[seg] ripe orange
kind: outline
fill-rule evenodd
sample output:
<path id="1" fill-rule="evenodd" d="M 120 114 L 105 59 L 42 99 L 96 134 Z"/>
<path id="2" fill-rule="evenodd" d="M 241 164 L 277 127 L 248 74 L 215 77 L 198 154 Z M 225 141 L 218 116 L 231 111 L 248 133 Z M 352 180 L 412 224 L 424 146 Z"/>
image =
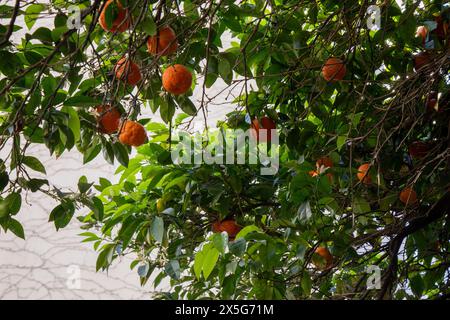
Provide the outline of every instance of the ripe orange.
<path id="1" fill-rule="evenodd" d="M 172 94 L 179 95 L 186 93 L 190 89 L 192 82 L 192 75 L 190 71 L 184 66 L 180 64 L 176 64 L 168 67 L 164 72 L 162 78 L 162 83 L 165 90 Z"/>
<path id="2" fill-rule="evenodd" d="M 140 123 L 129 120 L 126 120 L 121 129 L 119 136 L 119 141 L 123 144 L 137 147 L 143 144 L 147 141 L 147 134 L 145 129 Z"/>
<path id="3" fill-rule="evenodd" d="M 331 267 L 333 263 L 333 257 L 330 252 L 326 247 L 319 247 L 315 250 L 312 261 L 315 266 L 320 269 L 327 269 Z"/>
<path id="4" fill-rule="evenodd" d="M 259 136 L 260 124 L 258 119 L 256 118 L 252 120 L 251 129 L 250 128 L 252 136 L 259 144 Z"/>
<path id="5" fill-rule="evenodd" d="M 428 153 L 430 150 L 430 146 L 426 142 L 420 141 L 416 141 L 412 143 L 411 143 L 408 149 L 411 157 L 419 159 L 425 157 Z"/>
<path id="6" fill-rule="evenodd" d="M 124 57 L 118 61 L 115 67 L 115 72 L 116 78 L 117 78 L 128 83 L 128 84 L 133 86 L 137 84 L 142 78 L 142 76 L 139 67 L 132 61 Z"/>
<path id="7" fill-rule="evenodd" d="M 440 40 L 444 40 L 448 38 L 450 34 L 449 29 L 449 23 L 445 21 L 441 15 L 440 15 L 436 17 L 435 16 L 435 21 L 437 24 L 437 26 L 435 30 L 432 31 L 437 35 L 437 36 Z"/>
<path id="8" fill-rule="evenodd" d="M 220 233 L 224 231 L 228 234 L 230 240 L 234 240 L 234 239 L 241 229 L 241 227 L 232 219 L 228 219 L 220 222 L 218 221 L 213 223 L 212 226 L 212 231 L 216 233 Z"/>
<path id="9" fill-rule="evenodd" d="M 318 176 L 318 172 L 314 170 L 308 172 L 311 177 L 315 177 Z"/>
<path id="10" fill-rule="evenodd" d="M 428 111 L 440 111 L 438 105 L 438 93 L 435 91 L 431 91 L 428 95 L 426 101 L 426 107 Z"/>
<path id="11" fill-rule="evenodd" d="M 428 32 L 427 28 L 424 26 L 419 26 L 417 29 L 416 33 L 416 37 L 418 37 L 422 38 L 423 43 L 425 43 L 425 42 Z"/>
<path id="12" fill-rule="evenodd" d="M 316 166 L 319 170 L 323 165 L 323 167 L 328 168 L 329 168 L 333 167 L 333 163 L 331 159 L 328 157 L 320 157 L 316 162 Z"/>
<path id="13" fill-rule="evenodd" d="M 263 116 L 260 121 L 256 118 L 252 121 L 251 130 L 252 136 L 257 140 L 258 144 L 260 141 L 270 143 L 271 141 L 272 135 L 271 130 L 276 130 L 276 125 L 274 121 L 270 118 L 266 116 Z M 266 134 L 266 138 L 264 140 L 263 138 L 263 134 L 260 134 L 263 132 L 267 133 Z"/>
<path id="14" fill-rule="evenodd" d="M 368 163 L 364 163 L 366 164 L 362 164 L 358 169 L 357 178 L 365 184 L 370 184 L 371 182 L 371 177 L 369 176 L 370 164 Z"/>
<path id="15" fill-rule="evenodd" d="M 400 194 L 399 197 L 400 201 L 406 205 L 411 205 L 416 203 L 417 201 L 417 194 L 412 188 L 408 187 L 404 189 L 403 189 Z"/>
<path id="16" fill-rule="evenodd" d="M 417 71 L 424 67 L 425 66 L 430 63 L 431 59 L 431 57 L 429 53 L 427 52 L 421 52 L 413 56 L 414 62 L 414 69 Z"/>
<path id="17" fill-rule="evenodd" d="M 329 58 L 325 63 L 325 64 L 322 68 L 322 73 L 323 77 L 326 81 L 330 81 L 334 82 L 335 81 L 342 80 L 344 77 L 346 73 L 346 67 L 344 63 L 341 59 L 335 58 Z"/>
<path id="18" fill-rule="evenodd" d="M 175 33 L 171 27 L 167 26 L 160 29 L 156 35 L 148 38 L 147 42 L 147 46 L 149 53 L 167 56 L 177 51 L 178 45 L 177 38 Z"/>
<path id="19" fill-rule="evenodd" d="M 108 0 L 103 9 L 100 15 L 99 19 L 99 23 L 102 28 L 106 31 L 115 32 L 123 32 L 129 28 L 131 19 L 128 10 L 123 8 L 122 4 L 117 0 Z M 114 3 L 117 7 L 117 14 L 114 20 L 110 29 L 108 27 L 106 20 L 106 11 L 109 6 Z"/>
<path id="20" fill-rule="evenodd" d="M 121 115 L 117 108 L 112 107 L 108 105 L 96 106 L 96 110 L 98 114 L 97 119 L 100 129 L 100 131 L 106 134 L 111 134 L 115 132 L 119 129 Z"/>
<path id="21" fill-rule="evenodd" d="M 317 171 L 313 170 L 308 172 L 310 176 L 315 177 L 319 176 L 319 173 Z M 330 183 L 333 183 L 333 174 L 331 173 L 327 173 L 326 175 Z"/>

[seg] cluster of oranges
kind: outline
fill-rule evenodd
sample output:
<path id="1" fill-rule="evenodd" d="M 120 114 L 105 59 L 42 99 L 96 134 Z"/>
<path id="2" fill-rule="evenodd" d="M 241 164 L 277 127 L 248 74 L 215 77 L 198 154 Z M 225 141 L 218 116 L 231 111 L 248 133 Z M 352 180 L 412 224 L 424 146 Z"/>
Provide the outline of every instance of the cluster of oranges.
<path id="1" fill-rule="evenodd" d="M 143 144 L 148 139 L 144 127 L 137 122 L 128 120 L 121 122 L 121 115 L 118 109 L 107 105 L 97 107 L 97 119 L 101 132 L 111 134 L 119 131 L 119 141 L 124 144 L 132 146 L 138 146 Z M 99 24 L 105 31 L 110 32 L 120 33 L 124 32 L 131 27 L 132 23 L 131 16 L 127 8 L 124 8 L 119 0 L 108 0 L 105 4 L 99 18 Z M 191 88 L 192 82 L 192 74 L 186 67 L 180 64 L 174 64 L 165 69 L 162 76 L 162 84 L 164 89 L 169 93 L 176 95 L 180 95 L 186 93 Z M 156 35 L 148 37 L 147 44 L 148 52 L 153 55 L 162 56 L 168 56 L 176 52 L 178 48 L 177 36 L 172 28 L 168 26 L 164 26 L 159 28 Z M 142 79 L 141 70 L 137 64 L 128 57 L 124 57 L 116 62 L 114 69 L 115 77 L 121 81 L 131 86 L 136 86 Z M 109 26 L 107 22 L 107 10 L 111 10 L 112 6 L 116 12 L 114 19 Z"/>
<path id="2" fill-rule="evenodd" d="M 328 82 L 334 82 L 342 80 L 345 76 L 347 70 L 344 61 L 335 57 L 330 57 L 324 64 L 321 70 L 323 78 Z M 412 158 L 419 159 L 425 157 L 430 150 L 430 146 L 426 142 L 420 141 L 415 141 L 409 147 L 409 153 Z M 434 32 L 441 41 L 447 39 L 450 33 L 449 28 L 449 24 L 445 22 L 442 16 L 436 16 L 435 21 L 437 26 Z M 432 59 L 432 55 L 427 51 L 423 51 L 413 56 L 414 68 L 417 72 L 430 63 Z M 401 202 L 408 206 L 417 203 L 417 194 L 411 187 L 407 187 L 400 192 L 399 198 Z M 372 181 L 369 171 L 371 166 L 369 163 L 364 163 L 358 167 L 357 178 L 361 183 L 369 185 Z M 332 161 L 328 158 L 321 158 L 316 162 L 317 169 L 308 173 L 312 176 L 317 176 L 333 166 Z M 428 95 L 426 101 L 426 109 L 431 110 L 443 111 L 438 107 L 438 93 L 432 90 Z M 417 29 L 416 36 L 421 38 L 424 45 L 429 32 L 426 26 L 421 26 Z M 333 177 L 331 173 L 327 173 L 331 183 Z"/>
<path id="3" fill-rule="evenodd" d="M 435 17 L 435 23 L 436 27 L 431 33 L 426 26 L 418 26 L 415 36 L 422 39 L 422 43 L 425 47 L 427 37 L 431 34 L 434 34 L 438 40 L 443 41 L 447 39 L 450 35 L 449 24 L 445 21 L 441 15 Z M 423 51 L 413 56 L 414 68 L 417 71 L 419 71 L 428 65 L 433 59 L 432 55 L 429 50 L 427 51 Z M 438 102 L 439 98 L 438 92 L 434 91 L 430 91 L 426 99 L 426 107 L 428 111 L 435 111 L 442 112 L 443 108 L 439 108 L 439 104 Z"/>
<path id="4" fill-rule="evenodd" d="M 365 163 L 361 165 L 360 165 L 358 169 L 357 176 L 358 179 L 361 183 L 369 185 L 373 182 L 369 173 L 371 167 L 370 163 Z M 399 197 L 400 201 L 406 205 L 411 205 L 416 203 L 417 201 L 417 195 L 415 191 L 411 188 L 407 187 L 400 192 Z"/>
<path id="5" fill-rule="evenodd" d="M 336 82 L 344 79 L 347 70 L 344 61 L 335 57 L 330 57 L 324 64 L 321 70 L 322 76 L 327 82 Z M 427 143 L 420 141 L 415 141 L 409 147 L 409 153 L 411 157 L 419 159 L 425 157 L 431 148 Z M 326 247 L 318 247 L 315 251 L 315 256 L 322 260 L 322 265 L 315 261 L 316 266 L 325 269 L 332 266 L 333 258 L 329 251 Z M 313 178 L 321 174 L 325 173 L 328 169 L 333 167 L 333 161 L 328 157 L 322 157 L 316 161 L 316 170 L 308 172 Z M 399 193 L 399 200 L 407 206 L 418 202 L 417 194 L 414 189 L 410 187 L 406 187 Z M 371 166 L 369 163 L 364 163 L 359 166 L 357 173 L 357 177 L 360 182 L 367 185 L 371 184 L 372 180 L 369 174 Z M 425 51 L 418 54 L 413 57 L 414 61 L 414 70 L 419 71 L 431 61 L 431 54 Z M 442 17 L 436 17 L 437 27 L 435 32 L 440 39 L 446 39 L 449 33 L 449 26 L 443 21 Z M 442 110 L 437 109 L 438 103 L 438 93 L 432 90 L 428 96 L 426 102 L 426 106 L 428 110 Z M 422 26 L 417 29 L 416 36 L 422 38 L 424 45 L 428 32 L 427 28 Z M 329 172 L 326 174 L 330 182 L 333 182 L 333 174 Z"/>
<path id="6" fill-rule="evenodd" d="M 399 200 L 404 204 L 407 206 L 410 205 L 417 203 L 417 194 L 412 188 L 408 187 L 407 187 L 401 191 L 399 195 Z M 358 180 L 362 183 L 368 185 L 372 183 L 372 180 L 369 174 L 369 173 L 371 166 L 369 163 L 365 163 L 361 165 L 360 165 L 358 169 L 357 176 Z"/>
<path id="7" fill-rule="evenodd" d="M 331 184 L 333 181 L 333 174 L 330 172 L 326 172 L 328 169 L 333 167 L 333 161 L 328 157 L 320 157 L 316 162 L 316 169 L 309 172 L 309 176 L 316 177 L 325 172 Z M 359 181 L 364 184 L 369 185 L 372 183 L 372 179 L 369 173 L 371 168 L 371 163 L 362 163 L 358 168 L 356 176 Z M 417 195 L 415 191 L 411 188 L 407 187 L 401 191 L 399 197 L 400 201 L 406 205 L 411 205 L 417 203 Z M 420 151 L 425 151 L 425 147 L 423 147 L 424 149 Z M 421 153 L 422 157 L 425 154 Z"/>

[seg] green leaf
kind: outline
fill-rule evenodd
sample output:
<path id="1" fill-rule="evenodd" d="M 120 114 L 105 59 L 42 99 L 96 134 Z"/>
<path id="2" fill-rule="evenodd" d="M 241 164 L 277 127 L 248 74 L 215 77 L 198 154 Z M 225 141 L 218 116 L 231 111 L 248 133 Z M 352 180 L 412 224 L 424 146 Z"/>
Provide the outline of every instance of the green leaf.
<path id="1" fill-rule="evenodd" d="M 114 154 L 116 158 L 122 166 L 127 167 L 128 167 L 129 159 L 128 152 L 125 146 L 118 142 L 113 145 Z"/>
<path id="2" fill-rule="evenodd" d="M 225 232 L 221 232 L 223 233 L 215 233 L 213 236 L 213 242 L 214 246 L 220 253 L 224 254 L 227 246 L 228 244 L 228 234 Z"/>
<path id="3" fill-rule="evenodd" d="M 231 84 L 233 75 L 232 70 L 231 64 L 230 63 L 227 59 L 223 58 L 219 60 L 218 69 L 219 74 L 222 78 L 227 84 Z"/>
<path id="4" fill-rule="evenodd" d="M 7 202 L 9 209 L 9 213 L 12 215 L 14 215 L 18 213 L 21 207 L 22 199 L 21 200 L 21 195 L 18 193 L 10 193 L 5 199 L 6 203 Z"/>
<path id="5" fill-rule="evenodd" d="M 49 222 L 53 221 L 57 230 L 63 228 L 68 225 L 68 224 L 71 220 L 73 216 L 75 211 L 75 207 L 73 203 L 74 202 L 65 201 L 60 204 L 54 208 L 51 212 L 49 216 Z"/>
<path id="6" fill-rule="evenodd" d="M 8 51 L 0 51 L 0 71 L 5 75 L 9 77 L 13 77 L 17 75 L 17 70 L 21 68 L 23 66 L 22 65 L 18 57 L 12 53 Z"/>
<path id="7" fill-rule="evenodd" d="M 371 210 L 370 205 L 366 200 L 361 197 L 355 197 L 353 203 L 353 207 L 354 211 L 356 214 L 360 214 L 369 213 Z"/>
<path id="8" fill-rule="evenodd" d="M 161 118 L 165 123 L 169 123 L 172 119 L 175 112 L 176 107 L 174 102 L 173 99 L 161 99 L 160 104 L 160 112 Z"/>
<path id="9" fill-rule="evenodd" d="M 57 80 L 53 77 L 45 77 L 42 81 L 42 87 L 46 96 L 51 96 L 57 89 L 58 85 Z"/>
<path id="10" fill-rule="evenodd" d="M 96 263 L 96 271 L 99 271 L 100 269 L 104 270 L 108 268 L 112 261 L 115 249 L 115 245 L 111 244 L 107 244 L 104 248 L 100 253 L 98 256 Z"/>
<path id="11" fill-rule="evenodd" d="M 101 221 L 103 220 L 104 212 L 104 207 L 102 202 L 99 198 L 95 197 L 92 198 L 93 206 L 91 209 L 92 209 L 95 217 L 98 220 L 96 221 Z"/>
<path id="12" fill-rule="evenodd" d="M 102 148 L 103 156 L 108 163 L 113 164 L 114 164 L 114 150 L 112 145 L 108 142 L 105 142 L 102 144 Z"/>
<path id="13" fill-rule="evenodd" d="M 209 60 L 208 64 L 208 68 L 206 74 L 206 82 L 205 84 L 207 88 L 210 88 L 216 81 L 218 77 L 218 59 L 215 57 L 211 57 Z"/>
<path id="14" fill-rule="evenodd" d="M 22 163 L 34 170 L 41 173 L 46 174 L 46 171 L 44 166 L 40 161 L 40 160 L 35 157 L 31 156 L 24 156 L 22 160 Z"/>
<path id="15" fill-rule="evenodd" d="M 424 287 L 424 283 L 422 277 L 418 274 L 416 274 L 416 275 L 411 278 L 410 277 L 410 282 L 411 288 L 413 292 L 416 296 L 417 298 L 421 298 L 423 293 Z"/>
<path id="16" fill-rule="evenodd" d="M 50 29 L 44 27 L 40 27 L 33 33 L 31 38 L 34 39 L 40 40 L 43 43 L 50 44 L 53 42 L 52 33 Z"/>
<path id="17" fill-rule="evenodd" d="M 339 135 L 337 139 L 337 150 L 340 151 L 345 144 L 347 139 L 347 136 Z"/>
<path id="18" fill-rule="evenodd" d="M 85 164 L 91 161 L 92 160 L 100 153 L 101 149 L 101 144 L 96 144 L 92 146 L 84 153 L 83 160 L 83 164 Z"/>
<path id="19" fill-rule="evenodd" d="M 68 99 L 64 102 L 64 106 L 84 107 L 88 107 L 100 105 L 102 103 L 102 99 L 96 98 L 82 95 L 84 96 L 74 96 Z"/>
<path id="20" fill-rule="evenodd" d="M 9 176 L 7 172 L 3 171 L 4 172 L 0 172 L 0 191 L 4 190 L 4 188 L 8 185 L 9 181 Z"/>
<path id="21" fill-rule="evenodd" d="M 308 296 L 309 296 L 311 292 L 312 284 L 311 278 L 309 274 L 310 273 L 304 272 L 302 277 L 301 284 L 302 289 L 304 293 Z"/>
<path id="22" fill-rule="evenodd" d="M 12 218 L 10 218 L 8 222 L 8 230 L 9 230 L 15 234 L 17 236 L 23 239 L 25 239 L 24 230 L 20 222 Z"/>
<path id="23" fill-rule="evenodd" d="M 25 23 L 28 29 L 31 29 L 35 23 L 39 15 L 45 8 L 46 7 L 42 4 L 30 4 L 25 11 L 25 18 L 24 16 Z"/>
<path id="24" fill-rule="evenodd" d="M 148 34 L 149 36 L 153 36 L 156 35 L 157 31 L 157 27 L 152 17 L 151 16 L 147 16 L 141 23 L 142 30 Z"/>
<path id="25" fill-rule="evenodd" d="M 240 238 L 245 238 L 246 235 L 253 232 L 261 232 L 260 228 L 254 225 L 251 225 L 244 227 L 236 236 L 235 240 L 237 240 Z"/>
<path id="26" fill-rule="evenodd" d="M 155 241 L 162 243 L 164 232 L 164 222 L 162 218 L 158 216 L 155 216 L 152 222 L 151 227 L 151 234 Z"/>
<path id="27" fill-rule="evenodd" d="M 203 267 L 204 259 L 205 259 L 205 255 L 203 251 L 199 251 L 195 256 L 194 263 L 194 272 L 198 280 L 200 279 Z"/>
<path id="28" fill-rule="evenodd" d="M 81 134 L 80 133 L 80 120 L 77 112 L 74 108 L 65 106 L 61 110 L 61 111 L 66 113 L 69 115 L 68 122 L 68 126 L 72 132 L 74 137 L 75 142 L 79 142 Z"/>
<path id="29" fill-rule="evenodd" d="M 165 272 L 172 278 L 178 280 L 180 277 L 181 271 L 180 273 L 180 268 L 179 261 L 177 260 L 170 260 L 165 266 Z"/>
<path id="30" fill-rule="evenodd" d="M 204 260 L 203 267 L 202 269 L 204 278 L 207 279 L 213 270 L 218 260 L 219 256 L 219 252 L 215 247 L 211 247 L 206 250 Z"/>
<path id="31" fill-rule="evenodd" d="M 241 237 L 242 238 L 237 239 L 233 242 L 229 244 L 229 248 L 230 252 L 239 257 L 243 256 L 244 252 L 245 254 L 246 246 L 247 242 L 246 242 L 245 238 Z"/>
<path id="32" fill-rule="evenodd" d="M 113 27 L 113 24 L 117 17 L 119 13 L 118 5 L 117 5 L 115 1 L 113 1 L 107 8 L 106 6 L 105 15 L 105 20 L 107 28 L 110 29 Z"/>
<path id="33" fill-rule="evenodd" d="M 312 212 L 309 200 L 305 202 L 303 202 L 299 207 L 297 211 L 298 219 L 301 222 L 305 222 L 309 220 L 312 216 Z"/>
<path id="34" fill-rule="evenodd" d="M 49 185 L 48 180 L 44 179 L 30 179 L 30 180 L 25 182 L 25 187 L 32 191 L 32 192 L 36 192 L 38 190 L 45 184 Z"/>
<path id="35" fill-rule="evenodd" d="M 191 116 L 195 116 L 197 114 L 197 110 L 194 104 L 188 97 L 182 96 L 178 96 L 176 99 L 178 106 L 187 114 Z"/>

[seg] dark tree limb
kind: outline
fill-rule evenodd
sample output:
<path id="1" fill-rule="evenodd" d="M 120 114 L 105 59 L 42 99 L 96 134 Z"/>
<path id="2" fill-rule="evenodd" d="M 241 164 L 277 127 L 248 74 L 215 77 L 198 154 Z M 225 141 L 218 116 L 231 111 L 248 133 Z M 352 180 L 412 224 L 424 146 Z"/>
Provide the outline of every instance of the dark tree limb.
<path id="1" fill-rule="evenodd" d="M 15 5 L 13 10 L 13 14 L 10 21 L 8 28 L 5 34 L 3 39 L 0 42 L 0 47 L 1 47 L 7 43 L 8 43 L 11 36 L 13 32 L 15 22 L 19 12 L 20 4 L 20 0 L 16 0 Z"/>
<path id="2" fill-rule="evenodd" d="M 378 299 L 383 299 L 388 291 L 391 289 L 397 275 L 398 261 L 398 253 L 402 243 L 406 237 L 425 227 L 439 219 L 447 215 L 448 216 L 450 212 L 450 192 L 448 192 L 438 201 L 424 214 L 410 221 L 391 241 L 389 245 L 390 264 L 389 264 L 388 268 L 383 277 L 384 278 L 382 287 L 378 296 Z"/>

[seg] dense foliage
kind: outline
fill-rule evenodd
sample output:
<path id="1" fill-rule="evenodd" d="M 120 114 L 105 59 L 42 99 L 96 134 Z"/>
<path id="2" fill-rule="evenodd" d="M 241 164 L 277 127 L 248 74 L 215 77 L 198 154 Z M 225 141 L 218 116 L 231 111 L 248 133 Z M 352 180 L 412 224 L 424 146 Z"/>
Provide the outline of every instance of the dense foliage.
<path id="1" fill-rule="evenodd" d="M 42 192 L 61 202 L 48 216 L 58 229 L 68 225 L 80 204 L 93 210 L 78 219 L 83 222 L 83 241 L 92 241 L 98 253 L 97 270 L 105 270 L 123 254 L 135 255 L 132 265 L 144 285 L 150 279 L 156 287 L 165 278 L 170 279 L 171 291 L 160 295 L 166 298 L 215 298 L 302 299 L 306 298 L 357 299 L 445 298 L 450 294 L 449 251 L 450 198 L 449 13 L 442 0 L 373 1 L 213 0 L 206 1 L 124 0 L 106 9 L 103 0 L 76 1 L 81 13 L 82 28 L 70 28 L 69 1 L 0 1 L 0 124 L 2 155 L 0 179 L 0 226 L 24 238 L 20 222 L 15 218 L 26 192 Z M 238 91 L 228 116 L 217 124 L 222 129 L 248 129 L 252 119 L 267 116 L 275 121 L 279 134 L 280 167 L 275 175 L 261 175 L 261 165 L 173 164 L 170 153 L 178 142 L 172 138 L 172 128 L 192 130 L 192 118 L 201 119 L 214 111 L 215 96 L 207 91 L 216 83 L 225 93 Z M 43 177 L 29 173 L 29 169 L 45 174 L 45 166 L 27 151 L 31 144 L 45 144 L 57 157 L 67 150 L 76 149 L 83 154 L 85 164 L 101 154 L 111 165 L 119 164 L 120 183 L 114 184 L 103 178 L 97 183 L 81 176 L 76 193 L 56 189 Z M 114 105 L 124 119 L 138 120 L 147 129 L 148 139 L 129 160 L 132 148 L 123 144 L 117 133 L 107 134 L 99 126 L 95 105 Z M 183 95 L 169 94 L 162 86 L 162 72 L 174 63 L 185 65 L 195 77 L 190 91 Z M 162 26 L 171 26 L 179 44 L 173 54 L 157 55 L 149 53 L 146 43 L 149 36 L 155 36 Z M 115 63 L 126 55 L 138 65 L 143 78 L 134 86 L 125 84 L 115 72 Z M 343 79 L 324 80 L 322 68 L 329 57 L 339 57 L 347 69 Z M 212 232 L 214 223 L 233 219 L 240 227 L 240 233 Z M 367 8 L 375 3 L 380 10 L 380 30 L 369 30 Z M 132 20 L 126 31 L 114 24 L 122 8 L 128 8 Z M 377 290 L 366 287 L 374 266 L 381 268 L 381 286 Z M 143 107 L 159 113 L 165 124 L 140 117 Z M 427 25 L 425 36 L 416 36 L 417 27 Z M 192 97 L 195 87 L 201 94 L 198 102 Z M 357 168 L 368 163 L 367 176 Z M 12 40 L 19 31 L 25 35 L 19 40 Z M 50 19 L 50 23 L 39 24 L 40 19 Z M 318 254 L 326 250 L 331 257 Z"/>

